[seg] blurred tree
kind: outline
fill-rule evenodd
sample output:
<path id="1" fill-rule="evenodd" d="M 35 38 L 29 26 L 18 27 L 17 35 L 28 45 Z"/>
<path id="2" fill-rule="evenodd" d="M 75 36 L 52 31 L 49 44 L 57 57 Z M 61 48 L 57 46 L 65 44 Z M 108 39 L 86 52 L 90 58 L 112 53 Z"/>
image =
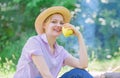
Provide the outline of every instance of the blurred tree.
<path id="1" fill-rule="evenodd" d="M 97 13 L 96 22 L 96 39 L 100 41 L 101 44 L 100 45 L 102 50 L 101 52 L 103 53 L 97 53 L 99 54 L 98 56 L 99 58 L 103 57 L 107 58 L 108 55 L 112 56 L 116 56 L 118 54 L 120 45 L 120 32 L 119 34 L 120 28 L 120 9 L 119 11 L 120 5 L 120 1 L 116 0 L 108 0 L 110 1 L 101 0 L 100 5 L 100 9 L 98 15 Z"/>
<path id="2" fill-rule="evenodd" d="M 78 1 L 77 3 L 78 7 L 75 9 L 76 15 L 72 22 L 76 25 L 78 26 L 82 26 L 80 27 L 84 29 L 80 32 L 82 32 L 85 39 L 86 43 L 88 46 L 89 53 L 90 55 L 94 54 L 91 52 L 95 52 L 95 56 L 100 59 L 102 58 L 104 59 L 113 57 L 118 56 L 120 55 L 120 49 L 119 51 L 120 43 L 120 32 L 119 34 L 120 26 L 120 9 L 119 11 L 120 5 L 120 1 L 116 0 L 76 0 Z"/>
<path id="3" fill-rule="evenodd" d="M 44 9 L 51 6 L 57 5 L 61 5 L 66 7 L 72 10 L 75 8 L 75 4 L 74 6 L 76 0 L 70 0 L 72 1 L 66 0 L 58 0 L 60 1 L 52 0 L 30 0 L 32 1 L 27 0 L 23 1 L 24 0 L 2 0 L 0 3 L 0 11 L 1 9 L 0 14 L 1 14 L 0 17 L 1 21 L 0 19 L 0 33 L 1 31 L 0 36 L 0 51 L 1 51 L 3 47 L 2 43 L 3 45 L 6 41 L 7 40 L 11 39 L 13 40 L 17 38 L 17 40 L 20 36 L 20 33 L 26 30 L 29 31 L 28 29 L 30 29 L 34 28 L 34 21 L 37 15 Z"/>

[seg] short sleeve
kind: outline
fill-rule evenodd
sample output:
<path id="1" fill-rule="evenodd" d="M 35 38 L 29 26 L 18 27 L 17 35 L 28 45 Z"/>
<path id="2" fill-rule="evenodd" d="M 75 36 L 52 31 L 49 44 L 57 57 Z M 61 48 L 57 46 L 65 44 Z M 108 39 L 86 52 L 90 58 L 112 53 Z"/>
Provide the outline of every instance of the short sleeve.
<path id="1" fill-rule="evenodd" d="M 31 56 L 32 54 L 37 55 L 43 55 L 42 51 L 41 47 L 42 49 L 41 44 L 43 43 L 39 42 L 41 41 L 36 38 L 36 37 L 32 37 L 28 39 L 24 47 L 24 49 L 28 54 L 31 58 Z"/>

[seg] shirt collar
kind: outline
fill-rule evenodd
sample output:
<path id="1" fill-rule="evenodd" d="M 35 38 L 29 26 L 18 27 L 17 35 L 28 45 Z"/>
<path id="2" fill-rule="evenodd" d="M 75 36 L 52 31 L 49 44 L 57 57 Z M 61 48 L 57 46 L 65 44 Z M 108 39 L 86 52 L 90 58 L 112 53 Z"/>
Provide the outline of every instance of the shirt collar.
<path id="1" fill-rule="evenodd" d="M 47 44 L 49 45 L 48 42 L 47 38 L 45 33 L 41 35 L 42 40 Z M 56 49 L 57 45 L 57 43 L 56 41 L 54 46 L 55 46 Z"/>
<path id="2" fill-rule="evenodd" d="M 42 34 L 41 37 L 44 42 L 48 44 L 48 40 L 47 39 L 46 34 Z"/>
<path id="3" fill-rule="evenodd" d="M 55 53 L 54 56 L 56 57 L 58 55 L 60 51 L 59 46 L 56 41 L 54 45 L 55 49 Z M 50 47 L 48 43 L 48 41 L 46 35 L 47 34 L 42 34 L 41 37 L 42 41 Z"/>

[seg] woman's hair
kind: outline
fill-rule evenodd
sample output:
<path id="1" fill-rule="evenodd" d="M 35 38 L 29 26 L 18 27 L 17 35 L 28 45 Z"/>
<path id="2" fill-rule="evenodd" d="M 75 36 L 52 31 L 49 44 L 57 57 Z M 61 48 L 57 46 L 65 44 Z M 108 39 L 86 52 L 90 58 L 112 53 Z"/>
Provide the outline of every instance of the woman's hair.
<path id="1" fill-rule="evenodd" d="M 50 20 L 52 16 L 53 15 L 55 14 L 51 14 L 51 15 L 46 18 L 44 22 L 45 23 L 49 21 L 47 20 Z M 63 15 L 59 13 L 54 13 L 57 14 L 58 14 L 62 15 L 63 19 L 64 21 L 64 19 Z"/>

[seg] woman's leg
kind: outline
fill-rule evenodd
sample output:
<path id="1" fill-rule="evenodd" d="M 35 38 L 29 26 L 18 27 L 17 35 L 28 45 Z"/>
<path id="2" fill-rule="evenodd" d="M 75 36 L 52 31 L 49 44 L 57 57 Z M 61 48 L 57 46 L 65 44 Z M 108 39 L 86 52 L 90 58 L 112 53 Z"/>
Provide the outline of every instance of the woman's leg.
<path id="1" fill-rule="evenodd" d="M 76 68 L 74 69 L 73 69 L 63 74 L 60 78 L 93 78 L 87 71 L 83 69 Z"/>

